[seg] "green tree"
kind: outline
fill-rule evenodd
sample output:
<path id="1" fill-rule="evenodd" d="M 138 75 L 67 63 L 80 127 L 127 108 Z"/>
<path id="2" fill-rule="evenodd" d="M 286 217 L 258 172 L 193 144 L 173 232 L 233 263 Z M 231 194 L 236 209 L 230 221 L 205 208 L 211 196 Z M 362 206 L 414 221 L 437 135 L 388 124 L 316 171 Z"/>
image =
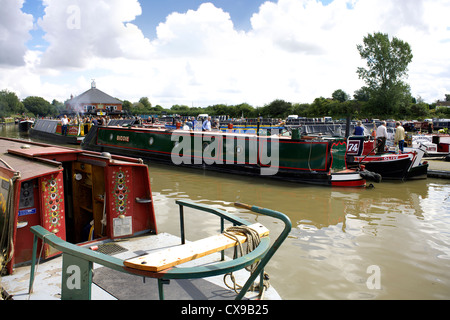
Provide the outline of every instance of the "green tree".
<path id="1" fill-rule="evenodd" d="M 350 98 L 348 94 L 341 89 L 337 89 L 339 90 L 334 91 L 332 95 L 333 100 L 335 100 L 340 102 L 344 102 L 348 100 Z"/>
<path id="2" fill-rule="evenodd" d="M 293 112 L 292 114 L 298 115 L 302 117 L 306 117 L 308 114 L 308 110 L 309 112 L 310 105 L 306 103 L 299 104 L 295 103 L 297 104 L 293 104 Z"/>
<path id="3" fill-rule="evenodd" d="M 133 104 L 129 101 L 128 100 L 124 100 L 122 103 L 122 109 L 126 112 L 131 113 L 132 111 Z"/>
<path id="4" fill-rule="evenodd" d="M 5 116 L 9 116 L 15 114 L 21 114 L 27 111 L 22 103 L 14 92 L 11 92 L 5 89 L 0 91 L 0 116 L 4 117 Z"/>
<path id="5" fill-rule="evenodd" d="M 137 102 L 132 105 L 131 113 L 134 115 L 141 115 L 146 114 L 147 109 L 146 108 L 143 103 L 139 102 Z"/>
<path id="6" fill-rule="evenodd" d="M 373 114 L 384 115 L 394 115 L 405 98 L 410 97 L 409 86 L 403 80 L 407 75 L 407 68 L 413 57 L 412 51 L 409 44 L 395 37 L 390 41 L 388 34 L 379 33 L 375 33 L 363 38 L 363 45 L 356 45 L 361 57 L 367 61 L 367 68 L 358 68 L 357 71 L 359 78 L 365 81 L 369 95 L 369 104 L 372 109 Z"/>
<path id="7" fill-rule="evenodd" d="M 331 100 L 327 99 L 323 97 L 319 97 L 314 100 L 310 107 L 310 109 L 309 116 L 318 117 L 320 117 L 329 116 L 331 108 L 330 105 Z"/>
<path id="8" fill-rule="evenodd" d="M 417 102 L 419 103 L 412 104 L 410 108 L 411 116 L 415 119 L 424 119 L 428 116 L 429 112 L 429 105 L 423 102 Z"/>
<path id="9" fill-rule="evenodd" d="M 24 106 L 28 111 L 36 116 L 53 116 L 57 115 L 57 111 L 56 107 L 52 106 L 48 101 L 41 97 L 33 96 L 29 96 L 22 101 Z"/>
<path id="10" fill-rule="evenodd" d="M 355 100 L 362 102 L 366 102 L 369 101 L 370 97 L 369 89 L 367 87 L 363 86 L 363 87 L 355 91 L 353 96 Z"/>
<path id="11" fill-rule="evenodd" d="M 292 114 L 293 110 L 293 108 L 292 103 L 283 100 L 278 99 L 273 101 L 269 104 L 262 108 L 261 115 L 265 117 L 276 118 L 285 118 L 290 114 Z"/>
<path id="12" fill-rule="evenodd" d="M 144 97 L 140 98 L 139 102 L 142 103 L 145 109 L 150 110 L 150 109 L 152 106 L 148 98 L 149 97 Z"/>
<path id="13" fill-rule="evenodd" d="M 247 103 L 244 103 L 234 106 L 234 113 L 230 114 L 230 116 L 238 118 L 242 117 L 247 118 L 257 117 L 258 116 L 257 112 L 252 106 Z"/>

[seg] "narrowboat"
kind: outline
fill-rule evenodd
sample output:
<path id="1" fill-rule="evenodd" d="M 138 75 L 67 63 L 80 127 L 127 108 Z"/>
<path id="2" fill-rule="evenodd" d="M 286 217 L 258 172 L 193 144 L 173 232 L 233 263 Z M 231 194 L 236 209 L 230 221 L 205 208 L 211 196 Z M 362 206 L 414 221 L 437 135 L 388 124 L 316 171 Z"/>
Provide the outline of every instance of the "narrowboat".
<path id="1" fill-rule="evenodd" d="M 239 204 L 240 208 L 269 216 L 284 222 L 285 228 L 275 241 L 270 239 L 268 230 L 263 225 L 251 223 L 220 209 L 184 200 L 177 200 L 181 212 L 175 212 L 175 217 L 180 217 L 180 236 L 158 232 L 148 169 L 142 160 L 83 150 L 0 137 L 0 228 L 1 262 L 0 287 L 3 299 L 46 299 L 82 300 L 87 299 L 139 299 L 143 297 L 165 299 L 220 298 L 224 294 L 231 299 L 260 296 L 267 293 L 266 298 L 280 298 L 274 289 L 264 285 L 263 269 L 289 233 L 291 226 L 289 218 L 281 213 L 263 208 Z M 195 241 L 186 240 L 184 226 L 184 211 L 195 210 L 221 217 L 218 235 Z M 240 232 L 226 228 L 226 222 L 247 231 L 255 230 L 252 239 L 258 240 L 250 253 L 232 259 L 225 257 L 224 250 L 240 243 L 249 242 Z M 231 272 L 235 272 L 244 286 L 237 294 L 216 280 Z M 190 297 L 189 290 L 182 290 L 191 283 L 187 279 L 195 279 L 196 295 Z M 261 288 L 255 293 L 248 289 L 259 276 Z M 244 269 L 258 261 L 254 273 L 250 274 Z M 175 282 L 167 285 L 172 278 Z M 197 235 L 203 230 L 195 230 Z"/>
<path id="2" fill-rule="evenodd" d="M 29 119 L 21 119 L 18 124 L 20 133 L 21 132 L 29 132 L 30 129 L 34 123 L 34 121 Z"/>
<path id="3" fill-rule="evenodd" d="M 417 148 L 420 146 L 424 146 L 426 149 L 426 156 L 447 156 L 450 152 L 450 135 L 446 134 L 424 134 L 420 135 L 412 135 L 411 140 L 411 148 L 407 148 L 408 151 L 413 148 Z"/>
<path id="4" fill-rule="evenodd" d="M 368 170 L 380 174 L 383 179 L 397 179 L 401 180 L 422 179 L 427 179 L 428 163 L 422 160 L 426 150 L 425 146 L 421 145 L 417 148 L 412 149 L 403 153 L 395 152 L 386 152 L 379 154 L 376 153 L 377 142 L 372 137 L 366 136 L 351 136 L 348 138 L 347 151 L 347 162 L 349 167 L 359 167 L 363 166 Z"/>
<path id="5" fill-rule="evenodd" d="M 80 145 L 84 138 L 85 132 L 89 131 L 90 124 L 69 124 L 67 127 L 67 133 L 63 134 L 61 122 L 57 120 L 45 119 L 37 119 L 33 127 L 30 128 L 29 135 L 32 138 L 36 138 L 50 143 L 67 144 Z"/>
<path id="6" fill-rule="evenodd" d="M 348 187 L 365 187 L 366 179 L 379 182 L 381 177 L 366 170 L 354 169 L 348 169 L 346 165 L 346 149 L 347 141 L 343 138 L 316 136 L 303 137 L 297 134 L 291 136 L 247 134 L 229 133 L 218 131 L 207 132 L 130 126 L 125 127 L 115 126 L 93 126 L 85 138 L 81 146 L 85 150 L 107 152 L 150 160 L 160 161 L 169 164 L 244 175 L 259 176 L 311 184 Z"/>

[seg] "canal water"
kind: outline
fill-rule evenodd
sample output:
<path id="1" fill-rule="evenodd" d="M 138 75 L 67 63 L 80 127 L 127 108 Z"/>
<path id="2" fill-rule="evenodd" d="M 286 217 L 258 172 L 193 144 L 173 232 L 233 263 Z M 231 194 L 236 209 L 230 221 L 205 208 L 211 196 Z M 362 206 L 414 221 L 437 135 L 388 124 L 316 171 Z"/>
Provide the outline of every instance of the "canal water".
<path id="1" fill-rule="evenodd" d="M 170 166 L 148 162 L 159 232 L 179 233 L 178 207 L 174 201 L 178 199 L 186 199 L 220 208 L 253 222 L 260 222 L 270 229 L 272 239 L 276 238 L 283 229 L 283 224 L 269 217 L 258 216 L 246 210 L 234 207 L 234 201 L 277 210 L 289 216 L 293 226 L 290 235 L 269 263 L 266 270 L 270 277 L 270 282 L 286 300 L 323 299 L 450 299 L 450 180 L 436 179 L 402 182 L 383 182 L 366 189 L 346 189 L 304 185 Z M 190 241 L 218 233 L 219 218 L 186 209 L 186 236 Z M 20 136 L 14 126 L 0 127 L 0 136 L 28 139 L 26 135 Z"/>

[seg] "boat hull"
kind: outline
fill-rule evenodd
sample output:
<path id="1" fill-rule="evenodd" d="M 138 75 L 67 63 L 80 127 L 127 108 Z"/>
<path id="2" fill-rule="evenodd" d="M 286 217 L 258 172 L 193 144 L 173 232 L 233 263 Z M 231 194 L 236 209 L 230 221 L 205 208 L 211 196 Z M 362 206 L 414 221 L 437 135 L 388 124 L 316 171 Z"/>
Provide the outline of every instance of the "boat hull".
<path id="1" fill-rule="evenodd" d="M 337 139 L 296 140 L 279 138 L 275 136 L 262 136 L 216 132 L 204 132 L 176 130 L 168 130 L 140 128 L 105 127 L 97 126 L 92 128 L 82 144 L 82 149 L 137 157 L 147 160 L 159 161 L 169 164 L 217 171 L 243 175 L 258 176 L 297 182 L 333 186 L 349 184 L 353 186 L 364 186 L 366 182 L 355 170 L 346 171 L 345 156 L 346 145 L 345 141 Z"/>
<path id="2" fill-rule="evenodd" d="M 84 137 L 85 126 L 73 125 L 68 125 L 67 135 L 62 135 L 62 127 L 59 121 L 55 120 L 43 119 L 38 119 L 33 127 L 29 131 L 29 135 L 31 138 L 35 138 L 49 142 L 54 143 L 63 144 L 67 144 L 80 145 Z"/>
<path id="3" fill-rule="evenodd" d="M 61 144 L 65 144 L 80 145 L 82 141 L 83 137 L 73 136 L 65 136 L 60 134 L 54 133 L 49 133 L 37 130 L 31 128 L 29 132 L 30 137 L 50 142 L 55 143 Z"/>
<path id="4" fill-rule="evenodd" d="M 369 156 L 364 159 L 364 157 L 356 157 L 354 162 L 349 163 L 356 166 L 360 164 L 364 165 L 367 170 L 378 173 L 385 179 L 397 179 L 401 180 L 414 179 L 425 179 L 427 175 L 428 164 L 423 164 L 413 167 L 413 161 L 407 154 L 403 155 L 395 155 L 385 154 L 387 155 L 373 156 Z M 362 160 L 361 163 L 358 161 Z"/>

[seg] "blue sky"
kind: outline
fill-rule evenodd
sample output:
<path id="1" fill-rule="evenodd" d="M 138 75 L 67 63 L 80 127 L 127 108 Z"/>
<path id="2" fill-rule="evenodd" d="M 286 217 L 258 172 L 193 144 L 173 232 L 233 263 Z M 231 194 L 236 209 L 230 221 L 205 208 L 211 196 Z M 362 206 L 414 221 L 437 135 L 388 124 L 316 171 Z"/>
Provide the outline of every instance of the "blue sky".
<path id="1" fill-rule="evenodd" d="M 295 103 L 310 103 L 317 97 L 328 97 L 339 88 L 351 95 L 365 84 L 356 76 L 356 69 L 363 65 L 356 48 L 368 33 L 383 32 L 406 41 L 411 45 L 414 57 L 407 73 L 412 95 L 431 103 L 450 93 L 450 22 L 447 15 L 450 10 L 450 0 L 410 0 L 406 1 L 374 0 L 215 0 L 207 1 L 195 0 L 0 0 L 0 47 L 9 49 L 0 51 L 0 90 L 6 89 L 16 92 L 22 99 L 32 95 L 63 101 L 72 94 L 77 95 L 90 88 L 91 79 L 96 79 L 97 87 L 116 97 L 134 102 L 145 96 L 153 103 L 169 107 L 175 104 L 206 106 L 217 103 L 236 104 L 246 102 L 258 107 L 279 98 Z"/>
<path id="2" fill-rule="evenodd" d="M 153 36 L 154 36 L 154 31 L 160 22 L 164 22 L 166 17 L 173 12 L 183 13 L 189 10 L 196 10 L 200 5 L 207 1 L 195 0 L 163 0 L 165 1 L 151 0 L 147 1 L 142 1 L 141 3 L 143 14 L 137 18 L 135 22 Z M 219 7 L 230 14 L 232 20 L 236 27 L 240 29 L 248 30 L 250 26 L 250 19 L 253 14 L 257 12 L 260 5 L 266 1 L 262 0 L 239 0 L 235 1 L 225 0 L 210 1 L 217 7 Z"/>

